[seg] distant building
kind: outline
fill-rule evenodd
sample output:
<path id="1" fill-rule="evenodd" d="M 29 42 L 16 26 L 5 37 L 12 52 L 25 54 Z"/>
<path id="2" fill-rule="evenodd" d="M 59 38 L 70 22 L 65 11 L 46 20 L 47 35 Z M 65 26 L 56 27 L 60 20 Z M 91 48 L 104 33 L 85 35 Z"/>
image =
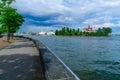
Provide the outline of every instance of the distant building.
<path id="1" fill-rule="evenodd" d="M 48 36 L 55 35 L 55 32 L 51 31 L 52 32 L 41 32 L 37 34 L 40 36 Z"/>
<path id="2" fill-rule="evenodd" d="M 47 32 L 47 34 L 48 36 L 53 35 L 55 35 L 55 33 L 53 32 Z"/>
<path id="3" fill-rule="evenodd" d="M 39 32 L 38 35 L 41 36 L 45 36 L 46 34 L 46 32 Z"/>
<path id="4" fill-rule="evenodd" d="M 92 28 L 89 24 L 87 28 L 83 28 L 83 31 L 86 32 L 95 32 L 97 30 L 93 30 L 93 26 Z"/>

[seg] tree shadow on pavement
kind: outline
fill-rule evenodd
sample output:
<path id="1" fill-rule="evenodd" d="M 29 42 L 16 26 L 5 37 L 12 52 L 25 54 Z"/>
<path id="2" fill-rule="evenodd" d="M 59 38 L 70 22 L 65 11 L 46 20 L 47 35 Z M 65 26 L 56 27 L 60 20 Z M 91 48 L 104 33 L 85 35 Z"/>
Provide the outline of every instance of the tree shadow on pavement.
<path id="1" fill-rule="evenodd" d="M 40 58 L 39 56 L 31 56 L 23 54 L 21 54 L 17 53 L 19 54 L 5 55 L 0 55 L 0 80 L 45 80 L 43 67 L 41 63 Z"/>

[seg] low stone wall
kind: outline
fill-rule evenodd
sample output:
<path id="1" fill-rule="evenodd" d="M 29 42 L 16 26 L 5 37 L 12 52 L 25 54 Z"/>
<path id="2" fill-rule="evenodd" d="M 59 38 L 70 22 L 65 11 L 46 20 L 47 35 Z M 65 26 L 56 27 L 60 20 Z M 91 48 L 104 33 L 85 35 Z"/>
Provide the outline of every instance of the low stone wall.
<path id="1" fill-rule="evenodd" d="M 69 68 L 69 67 L 64 64 L 51 50 L 50 52 L 50 48 L 49 50 L 45 45 L 40 42 L 36 40 L 30 39 L 32 38 L 24 37 L 25 38 L 33 41 L 35 44 L 40 54 L 40 58 L 42 62 L 43 66 L 43 69 L 46 80 L 80 80 Z"/>

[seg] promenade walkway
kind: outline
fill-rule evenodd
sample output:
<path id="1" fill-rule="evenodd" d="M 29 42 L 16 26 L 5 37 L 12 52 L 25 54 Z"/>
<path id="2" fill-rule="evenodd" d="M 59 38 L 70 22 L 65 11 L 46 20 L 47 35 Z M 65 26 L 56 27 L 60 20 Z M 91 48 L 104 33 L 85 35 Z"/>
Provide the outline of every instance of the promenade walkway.
<path id="1" fill-rule="evenodd" d="M 0 49 L 5 47 L 9 45 L 10 44 L 5 41 L 5 40 L 8 38 L 4 37 L 0 37 Z"/>
<path id="2" fill-rule="evenodd" d="M 39 56 L 39 54 L 35 46 L 32 41 L 30 41 L 26 39 L 17 39 L 16 42 L 12 43 L 12 44 L 5 48 L 0 50 L 0 80 L 44 80 L 42 68 L 41 63 Z"/>

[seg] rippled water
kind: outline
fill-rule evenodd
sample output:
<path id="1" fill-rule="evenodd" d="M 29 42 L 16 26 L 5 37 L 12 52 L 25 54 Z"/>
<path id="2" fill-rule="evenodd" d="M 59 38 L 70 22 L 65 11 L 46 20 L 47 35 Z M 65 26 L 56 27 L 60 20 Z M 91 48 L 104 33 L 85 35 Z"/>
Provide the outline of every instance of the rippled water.
<path id="1" fill-rule="evenodd" d="M 42 42 L 54 52 L 58 57 L 62 59 L 64 63 L 70 67 L 80 78 L 82 80 L 120 80 L 120 36 L 102 37 L 64 37 L 58 36 L 60 37 L 54 36 L 46 36 L 42 37 L 36 36 L 34 36 L 32 37 Z"/>

